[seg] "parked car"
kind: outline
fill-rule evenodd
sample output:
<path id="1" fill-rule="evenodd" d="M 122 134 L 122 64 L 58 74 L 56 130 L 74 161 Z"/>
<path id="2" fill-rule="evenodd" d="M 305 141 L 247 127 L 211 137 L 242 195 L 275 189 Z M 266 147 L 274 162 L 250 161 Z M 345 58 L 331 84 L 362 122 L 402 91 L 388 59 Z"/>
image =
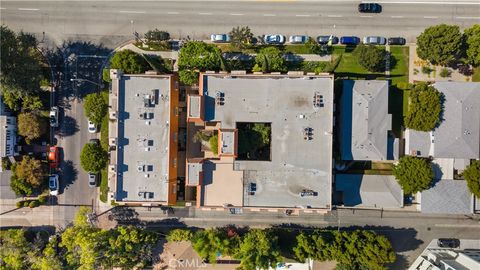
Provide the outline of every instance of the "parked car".
<path id="1" fill-rule="evenodd" d="M 59 195 L 58 194 L 59 188 L 59 178 L 58 174 L 54 174 L 49 176 L 49 185 L 50 195 L 55 196 Z"/>
<path id="2" fill-rule="evenodd" d="M 406 43 L 406 39 L 401 37 L 390 37 L 392 38 L 388 38 L 388 44 L 391 45 L 405 45 Z"/>
<path id="3" fill-rule="evenodd" d="M 328 35 L 326 36 L 318 36 L 317 38 L 317 42 L 320 44 L 328 44 L 331 39 L 331 44 L 338 44 L 339 40 L 338 37 L 332 35 L 328 36 Z"/>
<path id="4" fill-rule="evenodd" d="M 88 123 L 88 129 L 89 133 L 95 133 L 97 132 L 97 128 L 96 124 L 95 124 L 89 120 Z"/>
<path id="5" fill-rule="evenodd" d="M 368 36 L 363 38 L 363 42 L 364 44 L 379 45 L 385 45 L 386 43 L 386 39 L 384 37 L 376 36 Z"/>
<path id="6" fill-rule="evenodd" d="M 50 126 L 53 127 L 58 127 L 59 125 L 59 121 L 58 114 L 59 116 L 58 110 L 59 112 L 58 108 L 59 107 L 53 106 L 49 114 L 50 122 Z"/>
<path id="7" fill-rule="evenodd" d="M 344 45 L 358 45 L 360 42 L 360 38 L 359 38 L 355 36 L 344 36 L 340 38 L 340 43 Z"/>
<path id="8" fill-rule="evenodd" d="M 89 172 L 88 173 L 88 183 L 89 187 L 96 187 L 97 183 L 97 173 Z"/>
<path id="9" fill-rule="evenodd" d="M 221 43 L 225 43 L 230 42 L 230 36 L 227 34 L 212 34 L 210 40 L 212 41 L 210 42 Z"/>
<path id="10" fill-rule="evenodd" d="M 360 3 L 358 7 L 358 11 L 362 13 L 381 13 L 382 11 L 382 7 L 380 4 L 374 3 Z"/>
<path id="11" fill-rule="evenodd" d="M 89 143 L 93 144 L 98 145 L 100 144 L 100 140 L 98 139 L 91 139 L 90 138 Z"/>
<path id="12" fill-rule="evenodd" d="M 294 35 L 289 37 L 289 43 L 296 44 L 302 44 L 306 43 L 309 37 L 305 35 Z"/>
<path id="13" fill-rule="evenodd" d="M 49 148 L 47 156 L 49 165 L 50 168 L 55 169 L 59 167 L 60 163 L 60 148 L 56 146 L 49 147 Z"/>
<path id="14" fill-rule="evenodd" d="M 437 244 L 439 247 L 450 248 L 456 248 L 460 246 L 460 240 L 455 238 L 440 238 L 437 240 Z"/>
<path id="15" fill-rule="evenodd" d="M 266 44 L 275 45 L 281 45 L 285 43 L 285 36 L 277 34 L 271 34 L 269 35 L 265 35 L 264 37 L 264 41 Z"/>

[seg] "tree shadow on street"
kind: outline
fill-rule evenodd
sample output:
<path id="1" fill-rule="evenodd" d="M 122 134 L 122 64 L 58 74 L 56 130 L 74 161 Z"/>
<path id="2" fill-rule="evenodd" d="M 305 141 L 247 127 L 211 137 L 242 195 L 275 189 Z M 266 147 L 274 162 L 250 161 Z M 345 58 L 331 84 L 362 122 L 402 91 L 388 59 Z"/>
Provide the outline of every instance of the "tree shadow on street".
<path id="1" fill-rule="evenodd" d="M 58 135 L 62 137 L 66 137 L 74 135 L 75 133 L 79 131 L 79 126 L 76 119 L 71 117 L 72 116 L 64 116 L 63 119 L 62 128 L 57 130 L 56 133 Z"/>
<path id="2" fill-rule="evenodd" d="M 61 168 L 62 168 L 60 173 L 61 185 L 61 193 L 62 193 L 76 180 L 78 173 L 77 169 L 76 169 L 71 160 L 64 160 L 62 165 Z"/>

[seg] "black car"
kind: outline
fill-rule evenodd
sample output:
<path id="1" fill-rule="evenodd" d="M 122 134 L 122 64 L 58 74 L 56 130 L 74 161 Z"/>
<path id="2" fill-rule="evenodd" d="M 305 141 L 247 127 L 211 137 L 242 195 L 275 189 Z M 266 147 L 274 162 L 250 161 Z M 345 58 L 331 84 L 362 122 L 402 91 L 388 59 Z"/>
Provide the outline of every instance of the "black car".
<path id="1" fill-rule="evenodd" d="M 362 13 L 381 13 L 382 11 L 382 7 L 380 4 L 374 3 L 360 3 L 358 7 L 358 11 Z"/>
<path id="2" fill-rule="evenodd" d="M 405 38 L 399 37 L 390 37 L 392 38 L 388 38 L 388 44 L 391 45 L 405 45 L 406 43 L 406 42 Z"/>
<path id="3" fill-rule="evenodd" d="M 460 241 L 459 239 L 451 238 L 440 238 L 437 240 L 437 244 L 439 247 L 448 248 L 458 248 L 460 245 Z"/>
<path id="4" fill-rule="evenodd" d="M 328 44 L 328 42 L 330 41 L 330 37 L 332 41 L 332 44 L 338 44 L 339 40 L 338 37 L 334 36 L 330 36 L 326 35 L 324 36 L 318 36 L 317 38 L 317 42 L 320 44 Z"/>

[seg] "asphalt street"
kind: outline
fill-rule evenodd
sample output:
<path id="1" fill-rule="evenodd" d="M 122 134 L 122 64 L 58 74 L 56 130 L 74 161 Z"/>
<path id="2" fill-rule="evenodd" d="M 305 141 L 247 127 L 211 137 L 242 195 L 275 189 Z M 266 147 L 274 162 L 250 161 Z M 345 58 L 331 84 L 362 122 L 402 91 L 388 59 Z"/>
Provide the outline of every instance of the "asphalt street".
<path id="1" fill-rule="evenodd" d="M 15 2 L 1 1 L 1 22 L 16 30 L 22 30 L 39 34 L 45 32 L 46 38 L 59 45 L 65 40 L 78 38 L 98 42 L 110 47 L 132 38 L 134 30 L 141 34 L 150 29 L 157 28 L 168 31 L 176 38 L 206 39 L 212 33 L 228 32 L 234 25 L 249 25 L 256 35 L 272 33 L 291 34 L 305 34 L 316 36 L 321 34 L 354 35 L 361 37 L 366 35 L 403 36 L 411 43 L 425 27 L 440 23 L 456 24 L 462 27 L 467 27 L 480 21 L 480 1 L 382 1 L 383 9 L 382 14 L 362 14 L 357 11 L 358 1 L 227 1 L 51 1 L 21 1 Z"/>

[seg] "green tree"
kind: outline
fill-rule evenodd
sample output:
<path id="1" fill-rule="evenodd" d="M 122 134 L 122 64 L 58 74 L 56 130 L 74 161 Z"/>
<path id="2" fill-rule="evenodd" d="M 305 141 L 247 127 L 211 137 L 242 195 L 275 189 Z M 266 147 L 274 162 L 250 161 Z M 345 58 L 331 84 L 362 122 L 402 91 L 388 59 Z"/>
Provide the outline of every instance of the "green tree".
<path id="1" fill-rule="evenodd" d="M 146 263 L 153 259 L 152 251 L 158 240 L 158 234 L 132 227 L 124 227 L 122 226 L 108 232 L 108 246 L 104 254 L 105 259 L 101 263 L 105 268 L 120 267 L 128 269 L 139 268 L 145 267 Z"/>
<path id="2" fill-rule="evenodd" d="M 225 231 L 218 229 L 208 229 L 196 232 L 192 240 L 192 245 L 194 249 L 199 255 L 201 257 L 207 260 L 212 263 L 215 263 L 217 258 L 217 253 L 224 255 L 232 255 L 231 251 L 232 247 L 231 248 L 232 243 L 227 236 L 227 234 Z"/>
<path id="3" fill-rule="evenodd" d="M 183 45 L 180 51 L 179 56 L 178 64 L 180 81 L 185 84 L 190 85 L 194 84 L 198 82 L 198 73 L 209 70 L 216 71 L 220 70 L 221 62 L 221 51 L 217 46 L 199 41 L 190 41 Z"/>
<path id="4" fill-rule="evenodd" d="M 40 186 L 44 182 L 46 175 L 46 169 L 42 162 L 31 157 L 27 155 L 22 157 L 22 161 L 15 166 L 15 174 L 18 179 L 21 179 L 28 183 L 35 188 Z"/>
<path id="5" fill-rule="evenodd" d="M 371 45 L 360 45 L 355 48 L 354 54 L 356 57 L 359 64 L 367 70 L 371 72 L 381 72 L 385 71 L 385 63 L 386 53 L 385 49 L 377 46 Z"/>
<path id="6" fill-rule="evenodd" d="M 433 64 L 437 64 L 445 66 L 456 60 L 462 52 L 462 35 L 460 31 L 459 26 L 453 25 L 440 24 L 426 28 L 417 38 L 417 53 L 420 58 L 424 60 L 427 60 Z"/>
<path id="7" fill-rule="evenodd" d="M 13 173 L 10 179 L 10 186 L 12 190 L 18 196 L 31 196 L 34 192 L 34 187 L 23 179 L 20 179 L 14 174 Z"/>
<path id="8" fill-rule="evenodd" d="M 23 110 L 32 111 L 38 110 L 42 108 L 43 107 L 43 103 L 40 98 L 39 96 L 37 96 L 27 95 L 23 97 L 22 104 L 22 108 Z"/>
<path id="9" fill-rule="evenodd" d="M 210 150 L 212 151 L 214 155 L 218 155 L 218 134 L 212 135 L 209 139 Z"/>
<path id="10" fill-rule="evenodd" d="M 132 51 L 127 49 L 127 50 L 118 51 L 114 55 L 110 60 L 110 69 L 121 69 L 124 73 L 129 74 L 138 74 L 145 73 L 149 68 L 149 66 L 145 59 L 140 55 Z"/>
<path id="11" fill-rule="evenodd" d="M 393 165 L 393 174 L 399 183 L 403 190 L 405 194 L 410 194 L 422 191 L 427 189 L 431 187 L 434 174 L 433 170 L 430 163 L 426 159 L 410 156 L 404 156 L 400 158 L 398 164 Z"/>
<path id="12" fill-rule="evenodd" d="M 81 151 L 80 160 L 80 164 L 85 171 L 89 172 L 93 172 L 97 173 L 98 172 L 105 167 L 108 159 L 107 153 L 103 150 L 101 146 L 96 144 L 90 143 L 86 143 Z"/>
<path id="13" fill-rule="evenodd" d="M 28 255 L 31 251 L 31 245 L 27 240 L 25 236 L 25 231 L 20 229 L 11 229 L 4 231 L 0 231 L 0 265 L 1 269 L 23 270 L 28 268 L 28 263 L 29 259 Z"/>
<path id="14" fill-rule="evenodd" d="M 257 151 L 265 146 L 270 144 L 271 129 L 270 125 L 265 124 L 261 123 L 254 123 L 254 124 L 245 128 L 239 129 L 238 140 L 239 147 L 238 148 L 238 154 L 248 154 L 253 157 L 255 156 Z"/>
<path id="15" fill-rule="evenodd" d="M 19 135 L 23 136 L 28 144 L 33 140 L 39 138 L 46 133 L 47 129 L 47 124 L 45 119 L 41 118 L 38 114 L 30 112 L 26 112 L 18 114 L 18 131 Z"/>
<path id="16" fill-rule="evenodd" d="M 264 72 L 286 72 L 287 70 L 286 62 L 281 51 L 276 47 L 271 46 L 261 49 L 260 52 L 256 55 L 255 62 L 257 66 Z"/>
<path id="17" fill-rule="evenodd" d="M 170 231 L 167 236 L 166 238 L 168 242 L 185 241 L 191 241 L 193 237 L 193 234 L 191 230 L 185 229 L 173 229 L 175 230 Z"/>
<path id="18" fill-rule="evenodd" d="M 471 64 L 475 66 L 479 66 L 480 64 L 480 24 L 476 24 L 469 28 L 465 29 L 464 36 L 465 34 L 466 50 L 466 55 L 468 60 Z"/>
<path id="19" fill-rule="evenodd" d="M 237 26 L 232 29 L 229 34 L 230 38 L 230 42 L 233 47 L 237 49 L 244 49 L 248 47 L 251 43 L 254 37 L 254 36 L 249 27 L 247 26 Z"/>
<path id="20" fill-rule="evenodd" d="M 434 129 L 439 122 L 442 109 L 442 104 L 441 93 L 436 90 L 435 88 L 424 83 L 419 83 L 409 92 L 409 101 L 408 110 L 404 118 L 405 126 L 408 128 L 420 131 L 430 131 Z"/>
<path id="21" fill-rule="evenodd" d="M 108 111 L 108 105 L 102 95 L 98 93 L 93 93 L 86 96 L 84 102 L 84 112 L 86 117 L 92 122 L 98 125 L 101 123 L 103 118 L 104 118 Z"/>
<path id="22" fill-rule="evenodd" d="M 268 230 L 252 229 L 242 238 L 237 254 L 236 252 L 235 257 L 240 260 L 240 268 L 244 270 L 267 269 L 270 267 L 275 268 L 277 264 L 281 261 L 280 253 L 278 245 L 278 237 L 274 235 Z"/>
<path id="23" fill-rule="evenodd" d="M 59 241 L 57 236 L 52 236 L 51 238 L 41 253 L 41 256 L 37 256 L 32 262 L 31 270 L 59 270 L 64 269 L 62 259 L 58 255 L 56 251 L 58 247 L 58 241 Z"/>
<path id="24" fill-rule="evenodd" d="M 479 160 L 475 160 L 463 171 L 463 176 L 467 182 L 467 185 L 471 193 L 475 195 L 478 198 L 480 198 L 480 162 Z"/>
<path id="25" fill-rule="evenodd" d="M 308 41 L 303 45 L 308 49 L 309 53 L 314 54 L 320 54 L 321 52 L 321 47 L 312 37 L 308 37 Z"/>
<path id="26" fill-rule="evenodd" d="M 166 31 L 162 31 L 155 28 L 154 30 L 150 30 L 145 33 L 145 39 L 149 42 L 153 42 L 168 41 L 170 38 L 170 34 Z"/>
<path id="27" fill-rule="evenodd" d="M 11 110 L 20 110 L 21 100 L 29 96 L 36 96 L 40 90 L 40 83 L 42 76 L 41 66 L 43 60 L 38 50 L 36 49 L 37 41 L 33 35 L 21 32 L 17 34 L 5 26 L 0 26 L 0 44 L 1 48 L 0 61 L 2 67 L 0 71 L 0 92 L 3 97 L 5 103 Z"/>

